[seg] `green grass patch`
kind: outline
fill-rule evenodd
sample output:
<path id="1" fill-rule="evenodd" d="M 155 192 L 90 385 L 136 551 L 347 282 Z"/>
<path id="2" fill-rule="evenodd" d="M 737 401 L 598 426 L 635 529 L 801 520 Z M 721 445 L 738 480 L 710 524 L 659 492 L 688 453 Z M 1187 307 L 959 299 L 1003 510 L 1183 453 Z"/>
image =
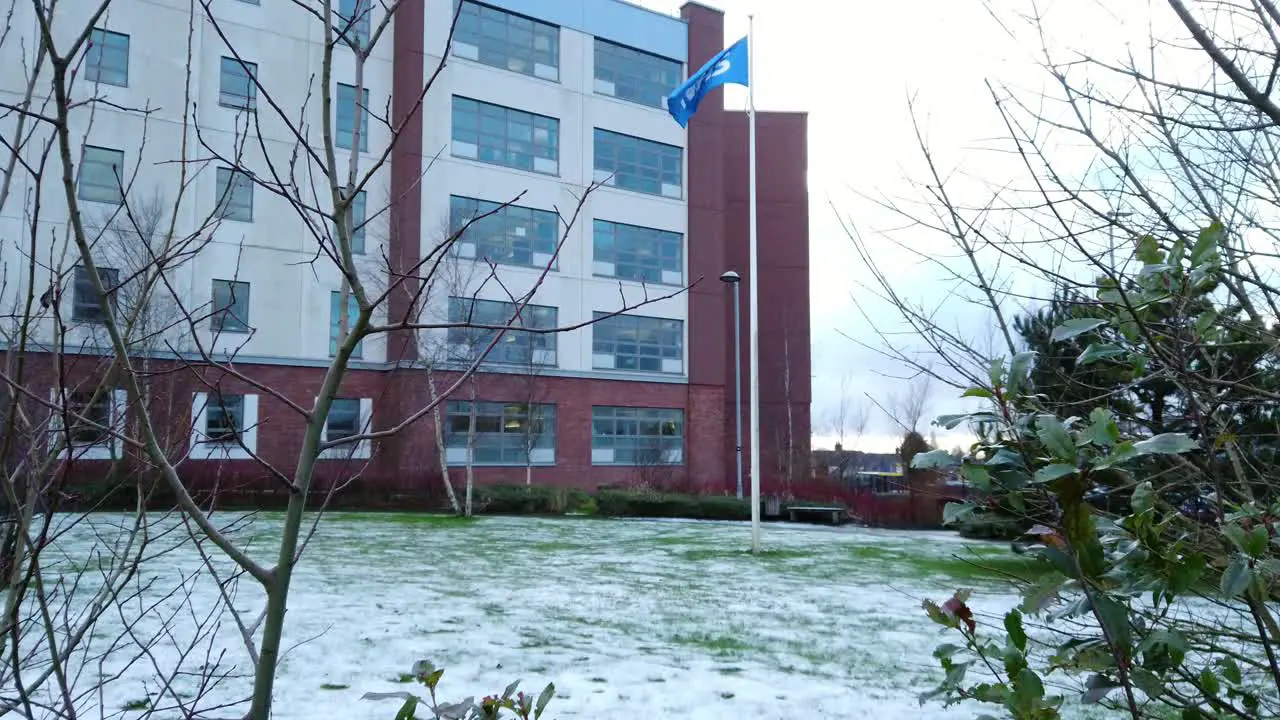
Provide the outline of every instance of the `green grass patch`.
<path id="1" fill-rule="evenodd" d="M 146 711 L 151 709 L 151 700 L 145 698 L 132 700 L 124 704 L 121 708 L 124 711 Z"/>
<path id="2" fill-rule="evenodd" d="M 324 683 L 320 685 L 320 689 L 332 691 L 345 690 L 350 688 L 351 685 L 334 683 Z"/>
<path id="3" fill-rule="evenodd" d="M 744 641 L 739 635 L 699 632 L 677 634 L 670 637 L 673 643 L 707 651 L 717 655 L 737 655 L 756 648 L 754 646 Z"/>

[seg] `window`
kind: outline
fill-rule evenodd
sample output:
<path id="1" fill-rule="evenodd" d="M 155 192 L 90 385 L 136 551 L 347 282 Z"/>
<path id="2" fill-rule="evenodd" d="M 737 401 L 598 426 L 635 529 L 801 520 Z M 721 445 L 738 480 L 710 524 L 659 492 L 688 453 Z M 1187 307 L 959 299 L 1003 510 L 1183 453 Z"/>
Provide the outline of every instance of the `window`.
<path id="1" fill-rule="evenodd" d="M 340 18 L 336 28 L 340 35 L 345 34 L 347 42 L 362 48 L 366 47 L 370 39 L 372 6 L 371 0 L 340 0 L 337 13 Z"/>
<path id="2" fill-rule="evenodd" d="M 83 148 L 79 176 L 77 182 L 77 197 L 82 200 L 115 204 L 121 204 L 123 196 L 124 153 L 120 150 L 85 145 Z"/>
<path id="3" fill-rule="evenodd" d="M 244 333 L 249 331 L 249 309 L 250 287 L 248 282 L 214 279 L 212 283 L 212 312 L 210 320 L 211 329 L 216 332 Z"/>
<path id="4" fill-rule="evenodd" d="M 334 290 L 331 294 L 330 310 L 331 314 L 329 352 L 330 357 L 336 356 L 339 343 L 340 324 L 341 292 Z M 349 335 L 359 313 L 359 305 L 354 295 L 348 294 L 347 330 Z M 361 339 L 356 345 L 350 357 L 359 360 L 362 356 L 362 347 L 363 343 Z"/>
<path id="5" fill-rule="evenodd" d="M 219 443 L 236 443 L 238 437 L 245 431 L 244 413 L 245 395 L 215 394 L 210 397 L 205 416 L 204 434 L 208 442 Z"/>
<path id="6" fill-rule="evenodd" d="M 122 389 L 102 388 L 95 399 L 95 390 L 72 390 L 65 395 L 66 412 L 56 411 L 50 422 L 50 448 L 59 447 L 63 455 L 79 460 L 110 459 L 120 458 L 122 451 L 121 440 L 112 432 L 120 430 L 128 397 Z M 64 401 L 63 395 L 55 389 L 51 395 L 55 406 Z M 64 424 L 68 420 L 71 424 L 70 430 L 64 433 Z"/>
<path id="7" fill-rule="evenodd" d="M 487 348 L 499 331 L 491 327 L 510 325 L 514 328 L 554 329 L 557 325 L 557 308 L 530 304 L 525 305 L 519 318 L 512 320 L 517 310 L 516 303 L 450 297 L 449 322 L 489 327 L 452 327 L 447 331 L 451 359 L 472 360 Z M 501 338 L 485 358 L 486 362 L 500 364 L 557 366 L 557 335 L 553 333 L 531 333 L 513 329 L 504 331 Z"/>
<path id="8" fill-rule="evenodd" d="M 452 115 L 452 154 L 456 156 L 504 166 L 554 175 L 559 173 L 558 157 L 559 125 L 556 119 L 461 97 L 454 95 Z"/>
<path id="9" fill-rule="evenodd" d="M 246 172 L 221 167 L 216 170 L 216 177 L 218 204 L 216 215 L 224 219 L 246 222 L 253 222 L 253 180 Z"/>
<path id="10" fill-rule="evenodd" d="M 606 41 L 596 37 L 594 45 L 594 92 L 658 108 L 664 108 L 666 96 L 683 82 L 683 63 Z"/>
<path id="11" fill-rule="evenodd" d="M 366 202 L 366 191 L 359 191 L 352 200 L 349 209 L 351 220 L 351 248 L 353 253 L 362 254 L 366 253 L 365 244 Z"/>
<path id="12" fill-rule="evenodd" d="M 88 81 L 124 87 L 128 85 L 130 35 L 95 28 L 91 33 L 84 61 L 85 76 Z"/>
<path id="13" fill-rule="evenodd" d="M 341 441 L 369 431 L 371 427 L 372 415 L 372 400 L 368 398 L 335 398 L 330 405 L 323 432 L 323 441 L 328 443 Z M 322 458 L 337 459 L 370 458 L 370 439 L 351 441 L 325 449 L 322 453 Z"/>
<path id="14" fill-rule="evenodd" d="M 616 315 L 608 318 L 606 313 L 595 312 L 596 321 L 593 325 L 593 368 L 600 369 L 671 373 L 683 373 L 683 321 L 632 315 Z"/>
<path id="15" fill-rule="evenodd" d="M 367 88 L 362 89 L 359 103 L 356 102 L 356 87 L 339 83 L 337 91 L 336 124 L 336 134 L 335 141 L 338 148 L 350 150 L 353 148 L 353 139 L 356 133 L 357 112 L 359 112 L 359 151 L 368 152 L 369 120 L 368 106 L 369 102 L 369 92 Z"/>
<path id="16" fill-rule="evenodd" d="M 631 408 L 616 407 L 592 407 L 592 464 L 597 465 L 636 465 L 679 464 L 683 462 L 683 411 L 678 409 Z"/>
<path id="17" fill-rule="evenodd" d="M 242 109 L 253 109 L 256 104 L 256 86 L 254 81 L 257 71 L 256 63 L 243 62 L 231 57 L 221 57 L 219 104 L 227 107 Z"/>
<path id="18" fill-rule="evenodd" d="M 91 322 L 103 322 L 106 317 L 106 311 L 93 286 L 92 279 L 87 268 L 83 266 L 76 266 L 74 270 L 72 319 L 76 321 Z M 116 304 L 116 296 L 114 291 L 119 282 L 119 270 L 98 266 L 97 270 L 98 278 L 103 290 L 110 299 L 113 311 Z"/>
<path id="19" fill-rule="evenodd" d="M 679 233 L 600 220 L 594 220 L 593 260 L 594 274 L 642 281 L 648 283 L 679 285 L 683 283 L 683 236 Z"/>
<path id="20" fill-rule="evenodd" d="M 112 393 L 108 391 L 98 393 L 95 400 L 93 391 L 75 391 L 69 394 L 67 405 L 67 413 L 72 425 L 68 433 L 71 444 L 94 445 L 106 443 L 110 436 L 112 399 Z"/>
<path id="21" fill-rule="evenodd" d="M 457 196 L 450 196 L 450 231 L 455 233 L 467 228 L 457 243 L 457 252 L 464 257 L 486 259 L 495 263 L 531 267 L 545 267 L 554 260 L 559 230 L 559 216 L 555 212 L 511 205 L 503 206 L 498 203 Z M 467 225 L 472 218 L 480 219 Z"/>
<path id="22" fill-rule="evenodd" d="M 677 198 L 682 197 L 682 148 L 596 128 L 594 133 L 595 177 L 597 181 L 625 189 Z"/>
<path id="23" fill-rule="evenodd" d="M 559 32 L 558 27 L 495 8 L 464 0 L 461 4 L 452 47 L 454 55 L 477 61 L 483 64 L 558 82 Z"/>
<path id="24" fill-rule="evenodd" d="M 214 391 L 207 393 L 197 393 L 193 394 L 192 417 L 192 432 L 190 440 L 190 456 L 195 459 L 251 459 L 257 448 L 258 396 Z"/>
<path id="25" fill-rule="evenodd" d="M 360 399 L 335 398 L 332 402 L 326 420 L 324 440 L 329 442 L 356 435 L 360 433 Z"/>
<path id="26" fill-rule="evenodd" d="M 470 402 L 448 402 L 447 407 L 446 448 L 446 461 L 450 464 L 464 464 L 467 458 L 468 435 L 472 434 L 471 442 L 474 452 L 472 463 L 478 465 L 555 465 L 555 405 L 545 404 L 476 402 L 474 412 L 474 433 L 470 433 L 472 417 L 472 406 Z"/>

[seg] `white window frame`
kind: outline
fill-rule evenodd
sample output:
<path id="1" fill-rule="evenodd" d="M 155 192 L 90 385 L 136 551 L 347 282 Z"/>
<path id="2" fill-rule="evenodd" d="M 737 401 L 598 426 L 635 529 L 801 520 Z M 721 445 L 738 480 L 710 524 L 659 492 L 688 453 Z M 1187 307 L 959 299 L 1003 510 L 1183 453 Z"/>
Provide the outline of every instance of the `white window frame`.
<path id="1" fill-rule="evenodd" d="M 192 415 L 193 419 L 188 454 L 189 458 L 195 460 L 230 460 L 253 459 L 253 454 L 257 452 L 258 408 L 258 395 L 246 393 L 233 393 L 243 395 L 244 399 L 242 440 L 243 446 L 239 443 L 215 442 L 207 441 L 205 433 L 209 393 L 198 392 L 193 394 Z"/>
<path id="2" fill-rule="evenodd" d="M 110 393 L 109 430 L 111 437 L 107 443 L 71 443 L 62 449 L 59 455 L 60 459 L 89 460 L 108 460 L 122 458 L 123 445 L 120 435 L 124 430 L 124 422 L 126 417 L 127 393 L 124 389 L 111 389 Z M 50 448 L 55 447 L 63 434 L 63 418 L 58 389 L 54 388 L 50 392 L 51 403 L 56 409 L 50 423 Z"/>
<path id="3" fill-rule="evenodd" d="M 371 440 L 366 439 L 356 442 L 353 450 L 350 443 L 329 448 L 321 451 L 319 459 L 327 460 L 367 459 L 371 458 Z M 365 434 L 371 432 L 373 417 L 372 398 L 359 398 L 359 434 Z M 326 441 L 328 430 L 327 415 L 326 420 L 322 429 L 321 438 L 322 443 Z"/>

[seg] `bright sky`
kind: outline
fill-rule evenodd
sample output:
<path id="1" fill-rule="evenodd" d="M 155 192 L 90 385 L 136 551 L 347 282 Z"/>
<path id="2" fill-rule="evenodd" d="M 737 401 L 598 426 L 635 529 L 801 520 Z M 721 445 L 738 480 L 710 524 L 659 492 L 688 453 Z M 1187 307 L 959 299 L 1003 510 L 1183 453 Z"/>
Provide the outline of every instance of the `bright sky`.
<path id="1" fill-rule="evenodd" d="M 903 369 L 856 342 L 879 343 L 855 307 L 855 295 L 867 310 L 890 322 L 897 316 L 857 285 L 867 274 L 840 222 L 841 214 L 853 222 L 875 250 L 880 266 L 912 297 L 943 302 L 938 283 L 931 283 L 919 259 L 875 237 L 902 224 L 867 197 L 919 197 L 906 180 L 925 178 L 907 106 L 911 94 L 938 162 L 948 169 L 980 162 L 983 179 L 999 183 L 1001 168 L 989 149 L 1005 134 L 984 81 L 1039 88 L 1044 76 L 1034 64 L 1036 47 L 1011 40 L 981 0 L 894 0 L 890 2 L 814 0 L 706 0 L 726 12 L 726 45 L 747 33 L 747 13 L 755 13 L 755 105 L 762 110 L 797 110 L 809 112 L 809 157 L 811 301 L 815 447 L 830 447 L 834 437 L 824 425 L 837 408 L 842 376 L 854 401 L 868 393 L 884 404 L 904 387 Z M 1142 3 L 1122 3 L 1131 14 L 1127 22 L 1088 0 L 1062 0 L 1040 3 L 1057 41 L 1074 48 L 1087 35 L 1089 48 L 1121 48 L 1129 37 L 1140 43 L 1147 34 Z M 871 423 L 858 449 L 892 452 L 902 431 L 874 407 Z M 957 391 L 934 384 L 925 418 L 958 410 Z M 1032 7 L 1028 0 L 989 0 L 1004 20 Z M 678 15 L 681 0 L 634 0 L 654 10 Z M 725 98 L 728 108 L 745 107 L 745 89 L 731 87 Z M 974 335 L 990 334 L 982 317 L 969 314 L 966 321 Z M 938 442 L 946 448 L 967 441 L 938 430 Z M 926 250 L 934 239 L 926 231 L 913 246 Z M 962 326 L 966 323 L 965 308 L 949 308 Z M 928 437 L 927 419 L 919 429 Z"/>

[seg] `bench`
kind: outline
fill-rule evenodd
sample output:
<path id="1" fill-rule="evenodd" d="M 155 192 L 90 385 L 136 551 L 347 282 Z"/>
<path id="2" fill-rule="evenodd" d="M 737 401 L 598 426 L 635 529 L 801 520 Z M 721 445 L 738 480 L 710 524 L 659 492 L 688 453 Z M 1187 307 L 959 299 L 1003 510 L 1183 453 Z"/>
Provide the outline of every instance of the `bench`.
<path id="1" fill-rule="evenodd" d="M 787 511 L 790 522 L 800 522 L 799 518 L 803 516 L 814 517 L 820 522 L 828 522 L 834 525 L 841 525 L 846 515 L 846 510 L 841 507 L 819 506 L 788 506 Z"/>

